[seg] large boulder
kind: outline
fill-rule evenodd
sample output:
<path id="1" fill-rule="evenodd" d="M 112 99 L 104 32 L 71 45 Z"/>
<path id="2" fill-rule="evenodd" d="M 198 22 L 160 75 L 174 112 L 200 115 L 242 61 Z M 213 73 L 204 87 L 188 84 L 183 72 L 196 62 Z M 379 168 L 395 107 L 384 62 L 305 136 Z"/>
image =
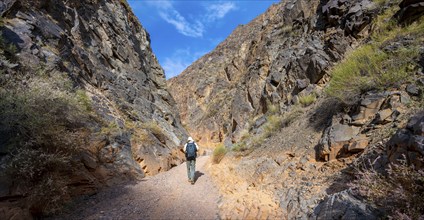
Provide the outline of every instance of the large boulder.
<path id="1" fill-rule="evenodd" d="M 406 159 L 408 163 L 414 164 L 414 165 L 419 168 L 424 166 L 422 159 L 424 156 L 424 112 L 420 112 L 411 118 L 408 123 L 406 127 L 398 130 L 391 138 L 387 144 L 387 153 L 391 162 L 398 162 L 398 160 L 402 160 Z"/>
<path id="2" fill-rule="evenodd" d="M 353 115 L 352 116 L 352 124 L 359 126 L 361 126 L 371 121 L 379 111 L 383 103 L 386 99 L 387 95 L 380 93 L 367 93 L 361 100 L 359 108 L 357 112 Z"/>
<path id="3" fill-rule="evenodd" d="M 362 96 L 356 111 L 352 111 L 351 113 L 333 117 L 332 123 L 324 132 L 317 148 L 318 159 L 322 159 L 326 161 L 333 160 L 337 158 L 342 157 L 361 152 L 366 149 L 371 140 L 366 134 L 366 131 L 390 124 L 395 124 L 400 114 L 405 111 L 405 105 L 409 103 L 409 96 L 404 92 L 394 91 L 392 92 L 369 92 Z"/>
<path id="4" fill-rule="evenodd" d="M 376 220 L 382 218 L 377 209 L 365 203 L 363 199 L 358 197 L 350 190 L 345 190 L 338 193 L 332 194 L 318 205 L 314 210 L 313 214 L 308 218 L 311 219 L 321 220 L 332 219 L 359 219 Z"/>
<path id="5" fill-rule="evenodd" d="M 395 16 L 398 20 L 400 23 L 404 23 L 408 24 L 411 23 L 421 17 L 424 13 L 424 2 L 421 0 L 404 0 L 399 4 L 400 10 L 396 12 Z"/>
<path id="6" fill-rule="evenodd" d="M 322 138 L 320 141 L 318 151 L 319 157 L 326 161 L 333 160 L 345 154 L 349 151 L 357 151 L 364 148 L 368 142 L 362 138 L 359 138 L 360 127 L 345 124 L 341 124 L 337 122 L 330 127 L 326 129 Z"/>

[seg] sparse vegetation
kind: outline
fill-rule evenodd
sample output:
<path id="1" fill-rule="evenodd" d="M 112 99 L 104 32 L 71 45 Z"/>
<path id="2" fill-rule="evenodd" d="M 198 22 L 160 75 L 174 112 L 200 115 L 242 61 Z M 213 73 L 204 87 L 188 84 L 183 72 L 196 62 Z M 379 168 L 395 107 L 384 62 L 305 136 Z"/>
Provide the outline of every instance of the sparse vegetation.
<path id="1" fill-rule="evenodd" d="M 163 131 L 162 130 L 158 124 L 158 123 L 154 121 L 151 121 L 143 123 L 142 127 L 145 129 L 146 129 L 151 132 L 156 136 L 161 136 L 163 135 Z"/>
<path id="2" fill-rule="evenodd" d="M 220 162 L 224 157 L 227 152 L 227 151 L 224 145 L 219 145 L 214 149 L 213 154 L 213 155 L 212 159 L 215 164 L 221 163 Z"/>
<path id="3" fill-rule="evenodd" d="M 232 148 L 232 151 L 238 152 L 242 152 L 248 149 L 248 147 L 244 141 L 241 141 L 241 142 L 234 144 Z"/>
<path id="4" fill-rule="evenodd" d="M 406 162 L 403 161 L 399 164 L 390 164 L 386 174 L 382 174 L 371 168 L 362 169 L 359 172 L 357 180 L 352 183 L 352 185 L 360 195 L 365 197 L 371 202 L 386 210 L 388 214 L 389 219 L 422 219 L 424 216 L 424 170 L 415 168 L 412 166 L 408 166 Z"/>
<path id="5" fill-rule="evenodd" d="M 404 27 L 398 25 L 392 20 L 388 20 L 394 15 L 395 9 L 391 8 L 377 18 L 374 24 L 374 31 L 371 37 L 372 41 L 369 43 L 360 47 L 346 56 L 344 60 L 333 68 L 330 84 L 326 91 L 329 95 L 337 98 L 347 104 L 352 104 L 356 103 L 362 93 L 375 89 L 383 90 L 399 86 L 401 84 L 409 81 L 413 77 L 416 66 L 416 59 L 419 54 L 419 48 L 424 41 L 424 18 L 408 26 Z M 412 40 L 408 44 L 400 47 L 390 46 L 392 42 L 406 37 Z"/>
<path id="6" fill-rule="evenodd" d="M 41 74 L 29 73 L 17 73 L 16 77 L 21 79 L 7 81 L 2 80 L 3 84 L 0 91 L 0 131 L 3 143 L 9 153 L 7 157 L 3 173 L 7 175 L 21 188 L 23 193 L 30 195 L 29 199 L 34 206 L 33 209 L 45 214 L 57 211 L 68 196 L 67 184 L 69 180 L 61 178 L 63 173 L 70 170 L 72 156 L 76 154 L 85 141 L 86 128 L 83 123 L 92 120 L 88 111 L 89 99 L 82 103 L 72 88 L 67 85 L 71 85 L 70 81 L 66 74 L 54 71 L 49 72 L 45 71 Z"/>
<path id="7" fill-rule="evenodd" d="M 372 0 L 372 2 L 373 2 L 379 5 L 379 6 L 383 6 L 386 2 L 389 2 L 386 0 Z M 400 0 L 397 0 L 393 3 L 395 4 L 400 2 Z"/>
<path id="8" fill-rule="evenodd" d="M 288 33 L 292 32 L 293 28 L 293 26 L 291 25 L 286 25 L 281 28 L 282 33 Z"/>
<path id="9" fill-rule="evenodd" d="M 100 133 L 107 136 L 114 136 L 118 135 L 121 131 L 121 130 L 117 124 L 116 122 L 111 122 L 107 124 L 106 124 L 103 126 L 102 127 Z"/>
<path id="10" fill-rule="evenodd" d="M 6 166 L 6 174 L 12 177 L 14 181 L 18 182 L 19 187 L 22 187 L 29 196 L 28 198 L 33 206 L 32 208 L 44 214 L 54 213 L 60 210 L 61 206 L 69 197 L 68 180 L 61 177 L 60 172 L 65 172 L 69 167 L 72 153 L 67 152 L 63 150 L 56 152 L 48 152 L 44 149 L 32 149 L 27 147 L 23 147 L 16 150 Z"/>
<path id="11" fill-rule="evenodd" d="M 268 114 L 277 114 L 279 112 L 279 108 L 278 104 L 274 104 L 269 101 L 267 101 Z"/>
<path id="12" fill-rule="evenodd" d="M 264 126 L 264 136 L 265 138 L 269 137 L 275 132 L 282 128 L 282 120 L 283 118 L 279 115 L 271 115 L 267 117 L 267 122 Z"/>
<path id="13" fill-rule="evenodd" d="M 303 106 L 305 107 L 310 105 L 315 102 L 317 98 L 315 93 L 310 93 L 312 94 L 301 96 L 299 98 L 299 103 Z"/>
<path id="14" fill-rule="evenodd" d="M 298 107 L 294 106 L 294 108 L 289 112 L 285 113 L 283 118 L 282 121 L 282 125 L 285 127 L 289 126 L 291 124 L 304 113 L 302 109 Z"/>
<path id="15" fill-rule="evenodd" d="M 231 150 L 235 152 L 240 152 L 244 154 L 248 154 L 254 149 L 262 145 L 266 138 L 270 137 L 284 127 L 288 126 L 292 123 L 299 117 L 304 113 L 300 107 L 294 106 L 292 110 L 281 115 L 277 114 L 272 114 L 267 116 L 266 121 L 262 126 L 263 130 L 261 134 L 249 136 L 248 130 L 242 131 L 241 139 L 238 143 L 234 144 Z M 253 124 L 253 120 L 248 124 Z"/>

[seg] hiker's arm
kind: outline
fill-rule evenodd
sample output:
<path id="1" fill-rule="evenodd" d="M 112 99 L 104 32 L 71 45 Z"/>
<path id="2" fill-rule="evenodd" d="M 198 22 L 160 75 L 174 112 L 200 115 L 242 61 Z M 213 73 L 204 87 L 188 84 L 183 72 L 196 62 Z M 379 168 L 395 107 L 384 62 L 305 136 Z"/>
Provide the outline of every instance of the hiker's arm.
<path id="1" fill-rule="evenodd" d="M 186 149 L 187 143 L 186 143 L 183 148 L 183 151 L 186 152 Z"/>

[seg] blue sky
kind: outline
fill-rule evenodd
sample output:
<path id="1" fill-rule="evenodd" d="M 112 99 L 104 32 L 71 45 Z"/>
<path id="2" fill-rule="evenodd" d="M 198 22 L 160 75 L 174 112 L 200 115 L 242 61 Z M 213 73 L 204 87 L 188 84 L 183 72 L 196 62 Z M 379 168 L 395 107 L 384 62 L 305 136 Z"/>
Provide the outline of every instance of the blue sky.
<path id="1" fill-rule="evenodd" d="M 240 24 L 246 24 L 259 15 L 266 11 L 266 9 L 274 3 L 280 2 L 278 0 L 247 0 L 231 1 L 207 0 L 127 0 L 131 7 L 143 26 L 150 34 L 152 48 L 165 72 L 167 80 L 168 79 L 179 74 L 193 62 L 205 54 L 211 51 L 221 42 Z"/>

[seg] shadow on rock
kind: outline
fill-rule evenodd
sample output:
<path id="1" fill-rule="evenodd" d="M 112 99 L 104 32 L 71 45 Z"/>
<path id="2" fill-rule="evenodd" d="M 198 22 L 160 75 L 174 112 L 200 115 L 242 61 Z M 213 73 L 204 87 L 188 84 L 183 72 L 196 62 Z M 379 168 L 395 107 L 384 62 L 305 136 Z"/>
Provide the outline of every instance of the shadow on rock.
<path id="1" fill-rule="evenodd" d="M 55 215 L 49 216 L 44 216 L 43 220 L 44 219 L 50 220 L 63 219 L 84 219 L 88 216 L 94 216 L 104 210 L 104 208 L 102 205 L 102 201 L 111 201 L 118 200 L 119 197 L 124 197 L 128 194 L 132 194 L 133 192 L 130 188 L 138 183 L 137 181 L 129 181 L 129 182 L 118 184 L 112 187 L 107 187 L 102 189 L 96 193 L 91 195 L 83 195 L 74 199 L 63 208 L 60 212 Z M 93 207 L 87 210 L 86 207 Z"/>
<path id="2" fill-rule="evenodd" d="M 331 121 L 332 117 L 342 110 L 342 106 L 343 107 L 341 103 L 335 99 L 329 98 L 327 98 L 321 102 L 309 118 L 309 124 L 317 131 L 322 131 L 331 124 Z"/>

